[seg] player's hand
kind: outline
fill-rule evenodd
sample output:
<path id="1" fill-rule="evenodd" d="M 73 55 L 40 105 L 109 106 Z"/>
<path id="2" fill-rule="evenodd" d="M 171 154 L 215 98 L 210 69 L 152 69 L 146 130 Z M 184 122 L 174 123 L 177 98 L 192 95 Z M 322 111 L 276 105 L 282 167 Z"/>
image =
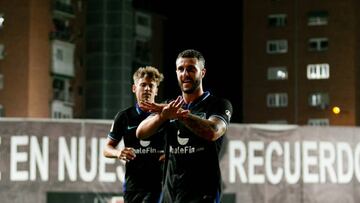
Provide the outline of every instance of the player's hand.
<path id="1" fill-rule="evenodd" d="M 128 162 L 135 159 L 136 156 L 135 151 L 134 149 L 130 147 L 127 147 L 119 151 L 120 153 L 118 155 L 118 159 L 123 160 L 127 162 Z"/>
<path id="2" fill-rule="evenodd" d="M 160 113 L 167 104 L 161 104 L 150 102 L 145 101 L 141 101 L 139 104 L 140 108 L 145 111 L 153 113 Z"/>
<path id="3" fill-rule="evenodd" d="M 161 162 L 165 161 L 165 154 L 162 154 L 159 158 L 160 163 Z"/>
<path id="4" fill-rule="evenodd" d="M 184 103 L 184 101 L 180 95 L 177 99 L 172 101 L 163 108 L 161 114 L 160 112 L 160 116 L 166 119 L 177 119 L 181 113 L 182 112 L 186 110 L 181 110 L 181 108 Z"/>
<path id="5" fill-rule="evenodd" d="M 190 113 L 190 110 L 185 110 L 181 108 L 176 112 L 176 115 L 179 120 L 184 119 L 188 117 Z"/>

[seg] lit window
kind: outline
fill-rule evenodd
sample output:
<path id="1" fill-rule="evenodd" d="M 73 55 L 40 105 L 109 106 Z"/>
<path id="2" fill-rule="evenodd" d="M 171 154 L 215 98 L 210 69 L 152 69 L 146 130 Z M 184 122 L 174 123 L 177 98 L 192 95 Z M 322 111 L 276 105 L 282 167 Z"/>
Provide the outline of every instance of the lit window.
<path id="1" fill-rule="evenodd" d="M 268 80 L 286 80 L 288 77 L 288 72 L 286 67 L 269 67 L 268 70 L 267 76 Z"/>
<path id="2" fill-rule="evenodd" d="M 320 119 L 318 118 L 314 119 L 309 119 L 308 121 L 308 125 L 313 126 L 328 126 L 329 124 L 329 119 L 323 118 Z"/>
<path id="3" fill-rule="evenodd" d="M 4 14 L 0 13 L 0 29 L 3 28 L 5 19 Z"/>
<path id="4" fill-rule="evenodd" d="M 318 26 L 327 25 L 328 23 L 328 12 L 326 11 L 312 11 L 308 13 L 308 25 L 311 26 Z"/>
<path id="5" fill-rule="evenodd" d="M 288 97 L 287 93 L 271 93 L 267 95 L 267 106 L 270 107 L 287 107 L 288 103 Z"/>
<path id="6" fill-rule="evenodd" d="M 314 93 L 311 93 L 308 98 L 308 99 L 309 106 L 316 107 L 320 107 L 318 108 L 325 109 L 329 104 L 329 97 L 328 93 L 318 92 Z"/>
<path id="7" fill-rule="evenodd" d="M 287 53 L 288 47 L 288 45 L 287 40 L 270 40 L 268 41 L 267 42 L 267 53 L 271 54 L 282 53 Z"/>
<path id="8" fill-rule="evenodd" d="M 309 48 L 308 46 L 309 51 L 324 51 L 328 49 L 328 38 L 310 38 L 308 42 Z"/>
<path id="9" fill-rule="evenodd" d="M 271 27 L 282 27 L 286 26 L 287 22 L 287 15 L 285 14 L 273 14 L 268 16 L 268 25 Z"/>
<path id="10" fill-rule="evenodd" d="M 328 79 L 330 76 L 330 69 L 329 64 L 309 64 L 307 67 L 307 78 L 310 79 Z"/>

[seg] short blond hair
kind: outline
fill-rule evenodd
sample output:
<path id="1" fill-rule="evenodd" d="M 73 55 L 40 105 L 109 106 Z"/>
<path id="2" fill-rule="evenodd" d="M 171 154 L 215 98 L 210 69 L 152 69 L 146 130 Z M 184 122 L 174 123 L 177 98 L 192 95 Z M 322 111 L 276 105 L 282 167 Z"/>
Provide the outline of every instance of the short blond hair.
<path id="1" fill-rule="evenodd" d="M 155 67 L 149 66 L 145 66 L 147 67 L 142 67 L 138 68 L 136 72 L 134 73 L 133 78 L 135 84 L 139 79 L 144 78 L 148 78 L 155 81 L 157 85 L 159 85 L 161 81 L 162 81 L 164 77 L 162 73 L 160 73 Z"/>

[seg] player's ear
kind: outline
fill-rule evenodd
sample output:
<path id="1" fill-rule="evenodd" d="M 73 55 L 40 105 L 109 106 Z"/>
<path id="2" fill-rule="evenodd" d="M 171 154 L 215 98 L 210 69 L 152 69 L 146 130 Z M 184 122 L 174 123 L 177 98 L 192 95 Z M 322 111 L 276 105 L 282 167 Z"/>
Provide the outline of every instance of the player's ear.
<path id="1" fill-rule="evenodd" d="M 136 85 L 134 83 L 132 86 L 132 92 L 135 93 L 136 91 Z"/>
<path id="2" fill-rule="evenodd" d="M 202 68 L 201 73 L 203 79 L 206 73 L 206 69 L 204 68 Z"/>

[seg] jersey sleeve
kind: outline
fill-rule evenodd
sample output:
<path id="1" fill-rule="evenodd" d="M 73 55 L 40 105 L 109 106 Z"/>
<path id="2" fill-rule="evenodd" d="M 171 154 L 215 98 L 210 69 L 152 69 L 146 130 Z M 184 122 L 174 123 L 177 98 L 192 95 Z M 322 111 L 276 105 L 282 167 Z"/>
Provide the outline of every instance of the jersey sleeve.
<path id="1" fill-rule="evenodd" d="M 212 109 L 210 117 L 213 116 L 217 117 L 222 120 L 228 125 L 230 122 L 233 111 L 232 105 L 231 102 L 225 99 L 220 99 L 212 105 Z"/>
<path id="2" fill-rule="evenodd" d="M 110 132 L 109 132 L 107 137 L 113 140 L 120 141 L 121 141 L 122 137 L 122 136 L 124 133 L 124 128 L 125 124 L 124 123 L 126 120 L 125 116 L 126 117 L 124 112 L 119 112 L 115 117 L 111 127 Z"/>

